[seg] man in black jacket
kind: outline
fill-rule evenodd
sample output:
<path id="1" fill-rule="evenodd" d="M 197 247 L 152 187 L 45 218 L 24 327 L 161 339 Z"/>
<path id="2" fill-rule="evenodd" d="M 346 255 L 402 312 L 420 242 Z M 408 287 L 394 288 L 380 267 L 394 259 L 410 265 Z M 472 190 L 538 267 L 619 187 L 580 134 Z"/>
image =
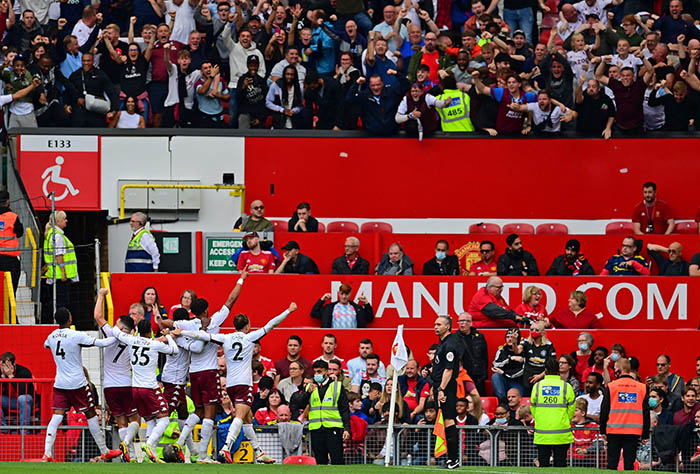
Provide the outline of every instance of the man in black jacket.
<path id="1" fill-rule="evenodd" d="M 648 253 L 652 257 L 659 267 L 659 276 L 689 276 L 689 264 L 682 256 L 683 246 L 678 242 L 673 242 L 667 247 L 651 243 L 647 244 Z M 668 259 L 661 255 L 662 252 L 670 254 Z"/>
<path id="2" fill-rule="evenodd" d="M 288 222 L 288 232 L 319 232 L 319 225 L 318 220 L 311 216 L 310 205 L 308 202 L 301 202 L 297 207 L 292 217 Z"/>
<path id="3" fill-rule="evenodd" d="M 308 70 L 304 80 L 304 108 L 302 112 L 302 127 L 306 129 L 310 129 L 314 128 L 314 117 L 318 118 L 315 124 L 315 129 L 328 130 L 340 130 L 340 126 L 342 122 L 342 109 L 341 105 L 343 98 L 342 90 L 339 83 L 331 77 L 324 78 L 319 76 L 317 72 L 313 70 Z"/>
<path id="4" fill-rule="evenodd" d="M 422 272 L 423 275 L 459 275 L 459 261 L 456 255 L 448 255 L 449 249 L 449 243 L 445 240 L 440 240 L 436 243 L 435 250 L 435 257 L 430 259 L 424 264 Z"/>
<path id="5" fill-rule="evenodd" d="M 477 389 L 480 394 L 485 394 L 485 385 L 484 383 L 488 376 L 488 363 L 489 365 L 487 342 L 485 338 L 477 329 L 472 327 L 472 317 L 467 311 L 459 314 L 457 322 L 459 331 L 456 333 L 462 341 L 464 348 L 462 355 L 462 365 L 472 379 Z"/>
<path id="6" fill-rule="evenodd" d="M 265 106 L 265 99 L 268 89 L 266 80 L 259 76 L 258 72 L 260 64 L 259 58 L 255 55 L 249 55 L 247 58 L 247 64 L 248 72 L 239 77 L 236 93 L 239 114 L 238 118 L 239 128 L 261 128 L 264 124 L 268 110 Z"/>
<path id="7" fill-rule="evenodd" d="M 344 255 L 335 259 L 332 264 L 332 274 L 360 274 L 367 275 L 369 272 L 369 262 L 359 255 L 360 240 L 354 237 L 348 237 L 345 242 L 344 247 L 345 251 Z"/>
<path id="8" fill-rule="evenodd" d="M 359 297 L 360 305 L 350 300 L 352 289 L 350 285 L 343 283 L 338 290 L 338 301 L 327 304 L 325 303 L 331 299 L 331 293 L 324 294 L 314 305 L 311 311 L 311 317 L 321 320 L 321 328 L 365 328 L 374 318 L 373 310 L 367 298 L 363 295 Z"/>
<path id="9" fill-rule="evenodd" d="M 580 242 L 576 239 L 569 239 L 566 244 L 564 254 L 556 257 L 546 273 L 547 276 L 567 276 L 590 275 L 595 275 L 595 272 L 585 256 L 580 253 Z"/>
<path id="10" fill-rule="evenodd" d="M 72 105 L 72 126 L 77 127 L 106 127 L 106 118 L 111 120 L 114 115 L 115 111 L 119 109 L 119 101 L 117 89 L 104 72 L 94 67 L 94 56 L 90 51 L 82 54 L 82 68 L 70 75 L 69 81 L 74 88 L 68 90 L 68 100 Z M 104 94 L 108 94 L 110 109 L 106 114 L 87 110 L 86 95 L 90 94 L 97 99 L 104 100 Z"/>
<path id="11" fill-rule="evenodd" d="M 508 246 L 505 253 L 499 257 L 497 271 L 499 276 L 539 276 L 539 272 L 536 261 L 531 253 L 523 250 L 523 245 L 520 237 L 516 234 L 511 234 L 505 239 Z"/>
<path id="12" fill-rule="evenodd" d="M 19 418 L 16 422 L 20 425 L 27 425 L 32 421 L 30 417 L 34 408 L 34 387 L 32 382 L 21 382 L 11 383 L 11 379 L 29 379 L 33 378 L 31 371 L 26 367 L 16 364 L 16 358 L 14 353 L 10 352 L 5 352 L 0 357 L 0 392 L 2 396 L 0 408 L 0 424 L 3 424 L 3 416 L 10 411 L 18 410 Z M 10 424 L 16 424 L 11 419 Z"/>
<path id="13" fill-rule="evenodd" d="M 395 119 L 395 114 L 404 95 L 410 86 L 408 80 L 401 74 L 391 68 L 386 74 L 397 76 L 400 86 L 385 85 L 380 75 L 372 75 L 368 82 L 370 88 L 360 90 L 361 86 L 367 81 L 362 75 L 349 90 L 345 101 L 350 104 L 359 104 L 361 108 L 361 116 L 365 130 L 372 134 L 386 136 L 395 135 L 399 129 Z"/>
<path id="14" fill-rule="evenodd" d="M 295 241 L 289 241 L 280 249 L 284 250 L 283 258 L 282 262 L 275 271 L 275 273 L 296 274 L 319 274 L 318 268 L 315 262 L 309 257 L 300 253 L 300 249 L 299 244 Z"/>

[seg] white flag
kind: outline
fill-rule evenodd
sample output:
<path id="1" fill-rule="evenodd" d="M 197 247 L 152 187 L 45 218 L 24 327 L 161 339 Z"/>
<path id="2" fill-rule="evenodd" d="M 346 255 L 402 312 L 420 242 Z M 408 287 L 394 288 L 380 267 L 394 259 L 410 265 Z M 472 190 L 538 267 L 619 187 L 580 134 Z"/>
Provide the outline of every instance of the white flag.
<path id="1" fill-rule="evenodd" d="M 403 325 L 399 325 L 395 339 L 392 345 L 391 354 L 391 364 L 397 372 L 400 371 L 404 367 L 408 360 L 407 350 L 403 340 Z"/>

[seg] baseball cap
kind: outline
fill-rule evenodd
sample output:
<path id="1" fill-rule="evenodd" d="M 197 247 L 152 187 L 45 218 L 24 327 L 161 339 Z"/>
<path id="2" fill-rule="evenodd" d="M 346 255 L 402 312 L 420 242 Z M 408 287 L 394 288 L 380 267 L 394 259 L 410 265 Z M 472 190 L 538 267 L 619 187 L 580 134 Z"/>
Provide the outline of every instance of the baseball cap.
<path id="1" fill-rule="evenodd" d="M 593 18 L 597 20 L 600 20 L 600 17 L 595 13 L 588 13 L 585 17 L 586 20 L 590 19 L 588 18 Z"/>
<path id="2" fill-rule="evenodd" d="M 247 58 L 247 64 L 254 63 L 260 63 L 258 56 L 254 55 L 249 55 Z"/>
<path id="3" fill-rule="evenodd" d="M 245 241 L 250 238 L 253 237 L 259 237 L 258 233 L 256 232 L 248 232 L 243 236 L 243 240 Z"/>
<path id="4" fill-rule="evenodd" d="M 300 249 L 299 244 L 295 241 L 289 241 L 282 247 L 280 247 L 284 250 L 288 250 L 295 249 L 299 250 Z"/>
<path id="5" fill-rule="evenodd" d="M 519 35 L 526 36 L 523 30 L 519 29 L 513 32 L 512 37 L 516 37 L 514 36 Z"/>
<path id="6" fill-rule="evenodd" d="M 504 62 L 510 62 L 511 59 L 509 55 L 505 53 L 498 53 L 495 57 L 494 61 L 495 63 Z"/>

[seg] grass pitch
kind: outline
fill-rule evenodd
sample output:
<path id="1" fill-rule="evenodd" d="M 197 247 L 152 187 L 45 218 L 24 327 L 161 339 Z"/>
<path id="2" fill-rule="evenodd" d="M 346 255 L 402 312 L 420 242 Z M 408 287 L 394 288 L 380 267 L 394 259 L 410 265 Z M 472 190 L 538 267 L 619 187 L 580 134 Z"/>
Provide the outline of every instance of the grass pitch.
<path id="1" fill-rule="evenodd" d="M 166 473 L 171 474 L 209 472 L 234 469 L 237 474 L 300 474 L 315 471 L 322 469 L 332 471 L 328 474 L 354 474 L 359 472 L 375 474 L 414 474 L 440 472 L 448 472 L 445 468 L 434 466 L 408 466 L 386 467 L 375 465 L 320 466 L 298 465 L 259 465 L 241 464 L 235 465 L 147 464 L 95 463 L 39 463 L 26 462 L 24 463 L 0 463 L 0 471 L 14 474 L 39 472 L 44 473 L 78 474 L 87 473 L 103 474 L 120 473 Z M 587 468 L 553 468 L 501 467 L 480 466 L 459 468 L 456 472 L 483 474 L 498 474 L 502 473 L 519 474 L 589 474 L 598 473 L 603 470 Z"/>

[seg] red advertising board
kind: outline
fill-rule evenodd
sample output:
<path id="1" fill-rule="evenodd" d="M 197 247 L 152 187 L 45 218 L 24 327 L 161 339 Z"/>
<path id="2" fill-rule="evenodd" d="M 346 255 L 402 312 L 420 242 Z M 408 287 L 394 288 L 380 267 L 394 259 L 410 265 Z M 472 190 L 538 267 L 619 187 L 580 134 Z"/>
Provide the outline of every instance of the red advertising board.
<path id="1" fill-rule="evenodd" d="M 353 289 L 352 297 L 356 300 L 359 295 L 365 294 L 374 308 L 375 318 L 369 328 L 391 328 L 403 323 L 408 328 L 430 328 L 437 314 L 455 315 L 468 309 L 472 297 L 487 279 L 482 277 L 414 277 L 315 275 L 253 275 L 247 280 L 235 310 L 249 315 L 254 325 L 262 325 L 269 317 L 279 314 L 292 300 L 298 304 L 300 311 L 282 325 L 286 327 L 319 327 L 320 321 L 310 317 L 311 306 L 325 293 L 335 294 L 342 283 L 349 283 Z M 697 329 L 700 321 L 700 300 L 692 296 L 700 293 L 700 279 L 661 277 L 518 277 L 504 278 L 503 296 L 514 308 L 521 302 L 524 289 L 531 284 L 542 289 L 548 313 L 567 308 L 570 293 L 575 290 L 584 291 L 588 298 L 588 308 L 597 314 L 604 329 Z M 116 315 L 128 313 L 129 305 L 139 300 L 143 290 L 148 286 L 156 286 L 161 301 L 167 308 L 179 302 L 180 293 L 185 289 L 191 289 L 209 301 L 212 309 L 218 309 L 237 281 L 238 275 L 220 275 L 162 274 L 155 279 L 152 274 L 112 274 L 112 286 Z"/>
<path id="2" fill-rule="evenodd" d="M 25 187 L 35 209 L 46 210 L 51 208 L 51 203 L 48 197 L 51 192 L 55 193 L 56 207 L 63 210 L 101 210 L 100 193 L 101 172 L 100 167 L 100 136 L 32 135 L 23 135 L 18 138 L 18 168 Z"/>

